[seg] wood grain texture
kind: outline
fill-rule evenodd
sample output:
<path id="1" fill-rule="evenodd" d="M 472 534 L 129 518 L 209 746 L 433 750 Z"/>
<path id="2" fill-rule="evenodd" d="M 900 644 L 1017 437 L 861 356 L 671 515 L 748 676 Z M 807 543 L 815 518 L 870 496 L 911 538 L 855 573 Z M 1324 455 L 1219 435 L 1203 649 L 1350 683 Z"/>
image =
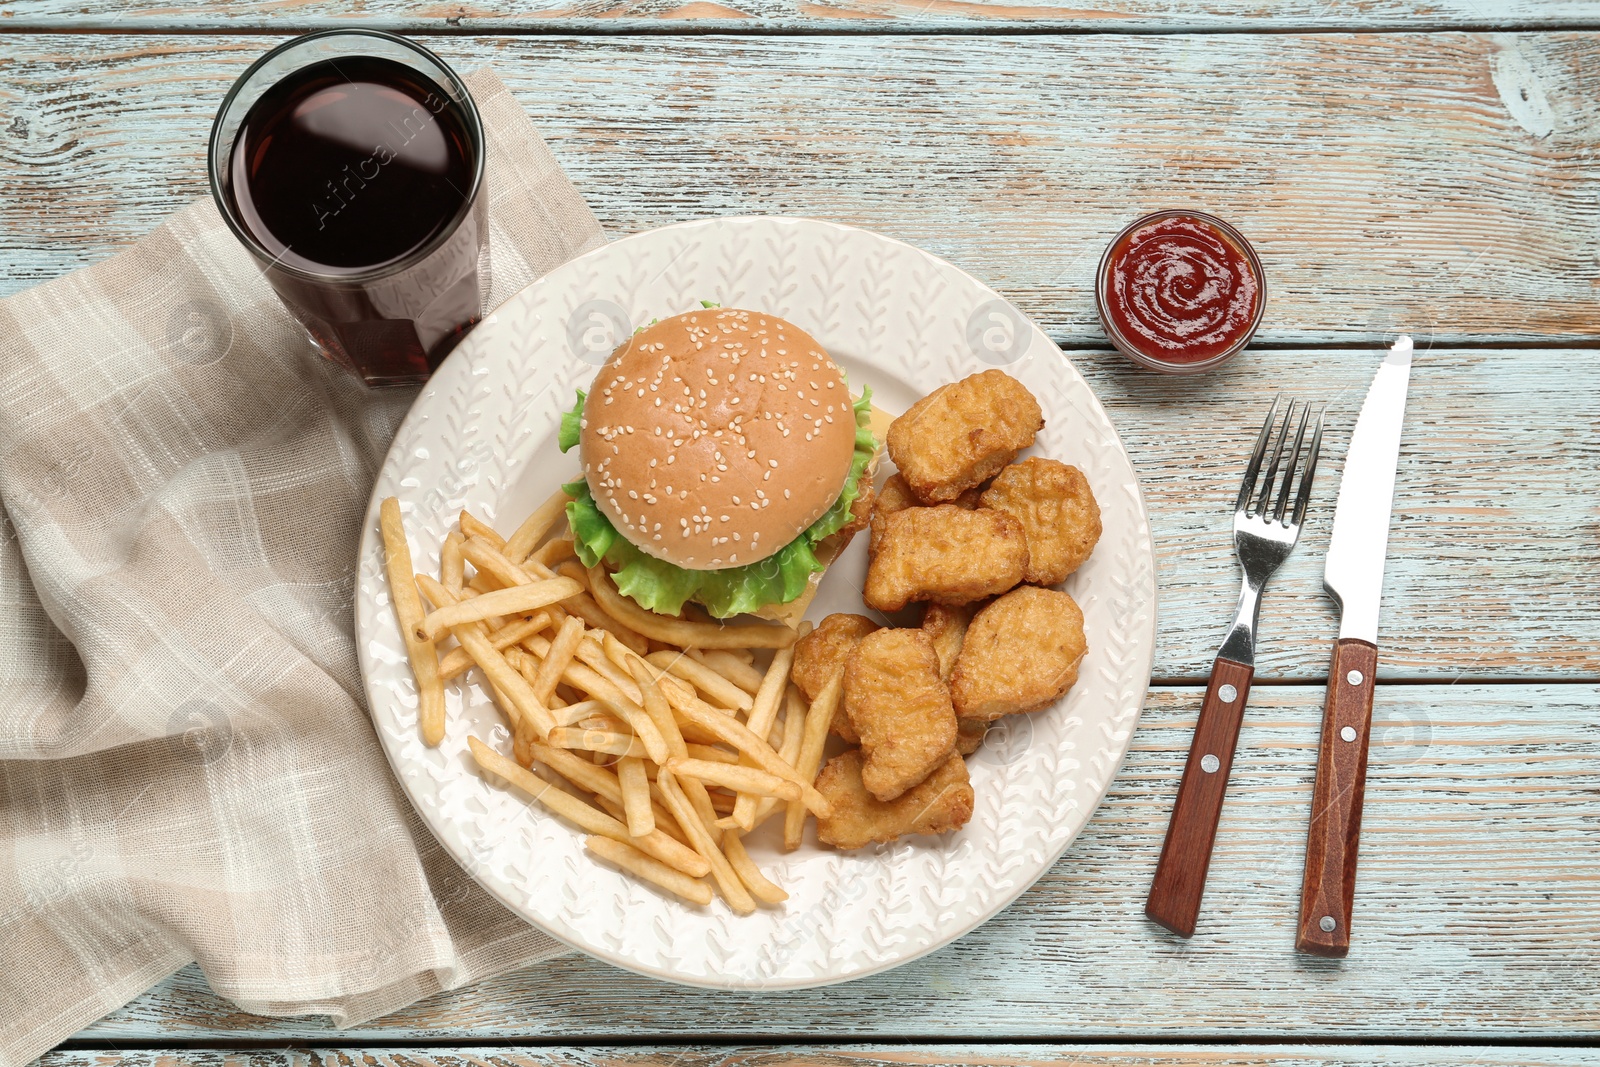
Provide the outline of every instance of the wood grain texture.
<path id="1" fill-rule="evenodd" d="M 1600 805 L 1600 685 L 1388 686 L 1378 689 L 1368 781 L 1357 939 L 1345 961 L 1315 959 L 1294 953 L 1300 866 L 1323 695 L 1318 687 L 1257 686 L 1241 737 L 1198 935 L 1187 942 L 1151 924 L 1141 913 L 1200 699 L 1199 689 L 1156 690 L 1106 801 L 1062 861 L 1012 907 L 953 946 L 885 975 L 814 991 L 764 994 L 717 993 L 659 984 L 574 955 L 424 1002 L 385 1020 L 340 1033 L 346 1043 L 658 1040 L 669 1034 L 700 1042 L 785 1034 L 831 1040 L 912 1039 L 1266 1038 L 1320 1040 L 1593 1040 L 1600 1027 L 1600 957 L 1584 948 L 1600 936 L 1600 853 L 1592 846 Z M 81 1035 L 97 1041 L 326 1040 L 332 1031 L 317 1019 L 269 1021 L 236 1013 L 205 991 L 202 978 L 189 969 Z"/>
<path id="2" fill-rule="evenodd" d="M 1349 951 L 1368 758 L 1378 649 L 1367 641 L 1344 637 L 1335 644 L 1326 692 L 1303 873 L 1297 950 L 1330 958 L 1343 958 Z"/>
<path id="3" fill-rule="evenodd" d="M 1208 682 L 1145 907 L 1147 917 L 1184 938 L 1194 935 L 1243 716 L 1247 708 L 1253 673 L 1251 666 L 1218 656 Z"/>
<path id="4" fill-rule="evenodd" d="M 1305 1067 L 1576 1067 L 1600 1062 L 1592 1049 L 1468 1046 L 1424 1048 L 1396 1046 L 1351 1047 L 1296 1045 L 1227 1046 L 1189 1045 L 1001 1045 L 688 1046 L 600 1048 L 563 1047 L 365 1048 L 358 1051 L 330 1048 L 221 1051 L 171 1050 L 109 1051 L 58 1050 L 39 1059 L 37 1067 L 406 1067 L 1025 1067 Z"/>
<path id="5" fill-rule="evenodd" d="M 563 0 L 508 0 L 414 3 L 403 0 L 367 0 L 359 5 L 335 0 L 172 0 L 156 4 L 101 0 L 22 0 L 12 4 L 0 29 L 93 28 L 121 31 L 266 29 L 277 32 L 358 23 L 408 33 L 475 33 L 675 29 L 757 32 L 785 29 L 881 32 L 888 30 L 954 30 L 1014 25 L 1080 32 L 1193 31 L 1263 27 L 1290 28 L 1396 29 L 1430 27 L 1527 28 L 1597 20 L 1594 5 L 1583 0 L 1368 0 L 1356 3 L 1327 0 L 1294 0 L 1279 4 L 1253 0 L 1117 0 L 1088 7 L 1043 0 L 601 0 L 592 4 Z"/>
<path id="6" fill-rule="evenodd" d="M 1600 236 L 1600 34 L 1446 34 L 1161 36 L 440 38 L 433 43 L 464 70 L 490 63 L 504 76 L 613 234 L 735 212 L 802 214 L 867 226 L 942 254 L 997 287 L 1063 341 L 1101 343 L 1089 282 L 1105 242 L 1139 210 L 1188 204 L 1219 212 L 1257 243 L 1271 290 L 1260 341 L 1380 340 L 1400 324 L 1430 339 L 1600 339 L 1595 278 Z M 211 117 L 227 86 L 270 42 L 259 36 L 16 35 L 7 36 L 0 74 L 0 255 L 7 292 L 104 256 L 205 190 L 201 156 Z"/>

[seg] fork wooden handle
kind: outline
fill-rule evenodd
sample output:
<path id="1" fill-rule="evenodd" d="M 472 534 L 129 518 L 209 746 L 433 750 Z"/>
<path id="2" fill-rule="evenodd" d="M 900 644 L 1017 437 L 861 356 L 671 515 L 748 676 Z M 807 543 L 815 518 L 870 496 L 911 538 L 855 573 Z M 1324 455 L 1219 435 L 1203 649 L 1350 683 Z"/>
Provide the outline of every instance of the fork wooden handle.
<path id="1" fill-rule="evenodd" d="M 1147 917 L 1185 938 L 1194 934 L 1232 761 L 1253 676 L 1252 666 L 1218 656 L 1214 663 L 1145 911 Z"/>
<path id="2" fill-rule="evenodd" d="M 1349 949 L 1359 841 L 1377 661 L 1377 646 L 1351 637 L 1336 643 L 1329 677 L 1303 877 L 1297 950 L 1334 959 L 1346 956 Z"/>

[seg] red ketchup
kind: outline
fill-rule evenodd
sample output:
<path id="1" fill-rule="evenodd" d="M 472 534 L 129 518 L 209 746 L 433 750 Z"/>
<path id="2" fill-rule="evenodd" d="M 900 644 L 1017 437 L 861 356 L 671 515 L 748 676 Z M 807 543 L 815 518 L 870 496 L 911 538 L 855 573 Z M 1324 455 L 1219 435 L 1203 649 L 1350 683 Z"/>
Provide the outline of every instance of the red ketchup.
<path id="1" fill-rule="evenodd" d="M 1168 211 L 1142 217 L 1117 236 L 1102 259 L 1097 295 L 1101 320 L 1116 348 L 1143 365 L 1180 374 L 1217 365 L 1244 347 L 1257 328 L 1264 306 L 1265 288 L 1258 259 L 1243 236 L 1218 218 L 1198 212 Z"/>

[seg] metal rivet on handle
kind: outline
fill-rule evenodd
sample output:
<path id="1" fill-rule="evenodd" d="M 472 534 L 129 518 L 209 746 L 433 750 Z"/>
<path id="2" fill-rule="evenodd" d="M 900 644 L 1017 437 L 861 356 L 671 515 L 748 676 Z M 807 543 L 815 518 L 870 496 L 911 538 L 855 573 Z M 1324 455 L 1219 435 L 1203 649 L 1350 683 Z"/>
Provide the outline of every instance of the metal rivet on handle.
<path id="1" fill-rule="evenodd" d="M 1337 923 L 1333 916 L 1323 916 L 1318 923 L 1321 931 L 1331 933 L 1337 928 Z"/>
<path id="2" fill-rule="evenodd" d="M 1207 773 L 1215 773 L 1220 768 L 1220 761 L 1216 755 L 1207 753 L 1201 758 L 1201 768 Z"/>
<path id="3" fill-rule="evenodd" d="M 1232 684 L 1224 684 L 1218 688 L 1218 697 L 1224 703 L 1232 703 L 1238 696 L 1237 690 Z"/>
<path id="4" fill-rule="evenodd" d="M 1347 675 L 1347 681 L 1350 685 L 1355 686 L 1362 684 L 1364 677 L 1362 673 L 1358 670 L 1350 670 Z"/>
<path id="5" fill-rule="evenodd" d="M 1357 736 L 1357 732 L 1352 726 L 1346 726 L 1341 729 L 1340 734 L 1341 738 L 1347 742 L 1352 742 L 1356 740 Z"/>

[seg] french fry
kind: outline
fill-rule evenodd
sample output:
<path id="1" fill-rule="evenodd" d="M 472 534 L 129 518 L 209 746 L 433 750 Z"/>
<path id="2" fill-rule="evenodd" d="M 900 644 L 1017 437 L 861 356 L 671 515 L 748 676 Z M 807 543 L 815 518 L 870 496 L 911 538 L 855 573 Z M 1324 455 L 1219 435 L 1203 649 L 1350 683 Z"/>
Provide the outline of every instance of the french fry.
<path id="1" fill-rule="evenodd" d="M 802 743 L 807 706 L 798 688 L 791 684 L 786 693 L 786 703 L 783 739 L 778 752 L 781 759 L 792 766 L 797 763 Z M 764 798 L 758 806 L 754 825 L 759 826 L 780 806 L 776 798 Z"/>
<path id="2" fill-rule="evenodd" d="M 657 831 L 640 838 L 632 838 L 624 824 L 548 782 L 491 749 L 474 737 L 469 737 L 469 747 L 479 767 L 499 777 L 548 809 L 576 824 L 589 833 L 607 837 L 629 844 L 691 877 L 700 877 L 710 872 L 709 861 L 692 849 Z"/>
<path id="3" fill-rule="evenodd" d="M 795 764 L 795 770 L 805 781 L 814 782 L 819 769 L 827 734 L 842 693 L 843 667 L 836 671 L 812 703 L 806 715 L 800 752 Z M 805 813 L 806 809 L 798 803 L 790 802 L 787 809 L 784 827 L 784 848 L 790 851 L 799 848 L 803 838 Z M 824 817 L 830 813 L 818 813 Z"/>
<path id="4" fill-rule="evenodd" d="M 700 817 L 693 809 L 670 771 L 662 770 L 657 780 L 665 805 L 689 839 L 693 847 L 710 866 L 710 873 L 730 907 L 738 914 L 749 914 L 755 910 L 755 903 Z"/>
<path id="5" fill-rule="evenodd" d="M 461 548 L 464 539 L 458 531 L 450 531 L 441 549 L 440 582 L 458 596 L 462 594 L 465 581 L 464 564 Z"/>
<path id="6" fill-rule="evenodd" d="M 764 676 L 762 672 L 756 669 L 747 661 L 727 650 L 704 650 L 690 648 L 685 650 L 685 654 L 728 680 L 747 693 L 753 695 L 759 688 Z"/>
<path id="7" fill-rule="evenodd" d="M 630 845 L 600 835 L 592 835 L 585 838 L 585 847 L 599 857 L 646 881 L 656 885 L 693 904 L 709 905 L 713 898 L 712 889 L 703 881 L 691 878 L 652 858 Z"/>
<path id="8" fill-rule="evenodd" d="M 464 508 L 459 514 L 458 523 L 460 530 L 465 537 L 482 537 L 493 543 L 496 548 L 503 548 L 505 544 L 504 540 L 492 527 L 478 519 Z"/>
<path id="9" fill-rule="evenodd" d="M 667 746 L 669 757 L 689 756 L 690 751 L 679 726 L 665 697 L 644 662 L 635 659 L 629 663 L 634 679 L 641 692 L 642 705 L 646 713 L 656 725 Z"/>
<path id="10" fill-rule="evenodd" d="M 709 698 L 731 709 L 749 711 L 753 705 L 752 694 L 699 659 L 691 658 L 693 650 L 688 654 L 663 650 L 649 653 L 645 658 L 652 664 L 692 684 Z"/>
<path id="11" fill-rule="evenodd" d="M 797 783 L 752 767 L 689 758 L 681 759 L 674 758 L 667 762 L 666 768 L 680 778 L 694 778 L 704 783 L 718 785 L 752 797 L 751 810 L 753 816 L 755 806 L 754 797 L 767 796 L 799 802 L 801 790 Z"/>
<path id="12" fill-rule="evenodd" d="M 776 650 L 753 701 L 753 706 L 746 723 L 751 732 L 764 740 L 768 738 L 780 704 L 788 686 L 795 651 L 791 648 Z M 734 822 L 746 832 L 753 827 L 758 801 L 755 791 L 743 791 L 733 813 Z M 780 795 L 767 790 L 762 796 L 775 796 Z"/>
<path id="13" fill-rule="evenodd" d="M 606 712 L 606 705 L 596 700 L 584 700 L 575 704 L 556 709 L 552 708 L 552 718 L 557 726 L 574 726 L 596 715 Z"/>
<path id="14" fill-rule="evenodd" d="M 564 605 L 567 610 L 583 619 L 590 627 L 615 634 L 625 645 L 641 656 L 648 652 L 648 643 L 646 638 L 607 612 L 587 593 L 571 597 Z"/>
<path id="15" fill-rule="evenodd" d="M 574 556 L 575 552 L 575 545 L 571 538 L 565 537 L 559 537 L 547 542 L 536 550 L 527 558 L 548 567 L 561 560 Z"/>
<path id="16" fill-rule="evenodd" d="M 403 638 L 418 692 L 418 719 L 420 732 L 425 744 L 436 747 L 443 740 L 445 729 L 445 702 L 437 649 L 432 641 L 417 636 L 416 628 L 424 617 L 398 501 L 396 497 L 387 497 L 380 506 L 380 532 L 384 543 L 386 570 L 390 595 Z"/>
<path id="17" fill-rule="evenodd" d="M 621 804 L 622 799 L 621 786 L 616 774 L 604 767 L 598 766 L 566 750 L 535 740 L 529 746 L 531 756 L 583 790 Z"/>
<path id="18" fill-rule="evenodd" d="M 523 522 L 505 543 L 503 551 L 507 559 L 514 564 L 520 564 L 565 514 L 567 504 L 572 498 L 561 489 L 557 489 L 554 493 L 536 508 Z"/>
<path id="19" fill-rule="evenodd" d="M 779 751 L 780 758 L 792 766 L 797 762 L 804 736 L 804 721 L 809 708 L 797 686 L 791 684 L 786 691 L 786 701 L 783 737 Z"/>
<path id="20" fill-rule="evenodd" d="M 715 806 L 705 785 L 695 778 L 674 778 L 713 841 L 720 841 L 720 833 L 715 825 L 717 814 Z M 658 783 L 660 773 L 658 768 Z"/>
<path id="21" fill-rule="evenodd" d="M 692 846 L 675 821 L 660 803 L 653 800 L 652 805 L 653 816 L 658 830 L 692 850 Z M 597 801 L 606 812 L 622 822 L 626 822 L 626 813 L 621 804 L 604 797 L 596 797 Z"/>
<path id="22" fill-rule="evenodd" d="M 510 561 L 504 554 L 495 537 L 477 536 L 468 539 L 462 546 L 465 558 L 479 568 L 478 576 L 491 575 L 504 586 L 532 584 L 537 581 L 548 581 L 558 576 L 535 557 L 528 557 L 519 565 Z M 581 593 L 571 598 L 566 607 L 586 618 L 591 615 L 605 619 L 603 614 L 587 595 Z M 563 609 L 552 608 L 556 613 Z"/>
<path id="23" fill-rule="evenodd" d="M 579 582 L 583 587 L 585 592 L 591 592 L 591 581 L 586 570 L 581 563 L 575 560 L 562 561 L 554 570 L 560 576 L 567 577 Z"/>
<path id="24" fill-rule="evenodd" d="M 526 638 L 541 631 L 551 624 L 551 615 L 546 611 L 540 611 L 525 619 L 516 620 L 488 634 L 489 641 L 497 650 L 504 651 L 519 644 Z M 448 681 L 467 671 L 475 664 L 464 649 L 458 647 L 450 650 L 440 662 L 440 673 L 443 680 Z"/>
<path id="25" fill-rule="evenodd" d="M 607 730 L 566 727 L 555 727 L 548 733 L 548 743 L 557 748 L 612 754 L 612 755 L 642 757 L 646 755 L 646 749 L 639 739 L 633 735 Z"/>
<path id="26" fill-rule="evenodd" d="M 651 803 L 650 789 L 643 762 L 639 758 L 630 756 L 620 759 L 617 769 L 617 777 L 622 790 L 623 804 L 627 816 L 626 821 L 630 834 L 636 837 L 646 835 L 655 829 Z"/>
<path id="27" fill-rule="evenodd" d="M 630 737 L 634 736 L 630 725 L 625 721 L 607 712 L 592 714 L 579 721 L 578 726 L 585 730 L 596 730 L 624 735 Z"/>
<path id="28" fill-rule="evenodd" d="M 629 705 L 643 712 L 630 695 L 607 677 L 598 673 L 583 662 L 573 660 L 562 673 L 562 682 L 614 707 L 625 708 Z M 549 641 L 536 635 L 524 644 L 537 655 L 547 656 L 551 646 Z M 637 688 L 630 682 L 628 687 L 631 691 Z"/>
<path id="29" fill-rule="evenodd" d="M 741 723 L 717 711 L 696 698 L 684 698 L 668 689 L 668 700 L 678 716 L 716 736 L 717 740 L 752 756 L 759 768 L 771 774 L 796 782 L 801 788 L 801 804 L 821 817 L 826 817 L 832 813 L 831 805 L 796 768 L 782 761 L 767 743 L 753 734 Z"/>
<path id="30" fill-rule="evenodd" d="M 451 633 L 488 677 L 491 684 L 502 689 L 521 714 L 526 718 L 539 737 L 546 737 L 554 726 L 549 712 L 537 698 L 526 680 L 489 641 L 477 623 L 466 623 L 452 627 Z M 419 575 L 416 582 L 439 610 L 456 602 L 450 592 L 429 576 Z"/>
<path id="31" fill-rule="evenodd" d="M 532 584 L 536 579 L 522 567 L 510 562 L 491 540 L 481 535 L 464 540 L 461 548 L 464 558 L 475 566 L 480 574 L 492 576 L 503 587 L 509 587 Z M 537 580 L 546 580 L 554 575 L 548 575 Z"/>
<path id="32" fill-rule="evenodd" d="M 636 682 L 618 669 L 605 654 L 599 642 L 587 637 L 578 644 L 577 656 L 583 663 L 604 679 L 615 696 L 611 697 L 591 690 L 591 694 L 610 706 L 616 713 L 627 721 L 656 763 L 664 763 L 670 756 L 665 737 L 651 716 L 641 705 L 642 693 Z"/>
<path id="33" fill-rule="evenodd" d="M 707 745 L 697 744 L 687 744 L 686 756 L 690 758 L 730 764 L 737 764 L 740 758 L 737 753 Z"/>
<path id="34" fill-rule="evenodd" d="M 782 903 L 788 899 L 788 894 L 761 873 L 742 844 L 741 835 L 733 830 L 725 830 L 722 836 L 723 851 L 733 869 L 753 897 L 765 903 L 773 904 Z"/>
<path id="35" fill-rule="evenodd" d="M 536 695 L 547 700 L 554 691 L 583 637 L 584 625 L 581 620 L 569 615 L 562 623 L 556 635 L 550 642 L 549 649 L 541 664 L 534 688 Z"/>
<path id="36" fill-rule="evenodd" d="M 445 631 L 461 624 L 486 620 L 496 616 L 530 613 L 568 598 L 580 590 L 575 582 L 564 577 L 506 588 L 440 607 L 429 613 L 416 628 L 417 637 L 436 641 Z"/>
<path id="37" fill-rule="evenodd" d="M 788 648 L 797 640 L 796 632 L 781 624 L 713 624 L 673 618 L 648 611 L 621 594 L 601 567 L 590 568 L 590 592 L 601 608 L 640 635 L 684 647 L 715 648 Z"/>
<path id="38" fill-rule="evenodd" d="M 489 687 L 492 702 L 501 712 L 507 723 L 515 731 L 522 731 L 524 722 L 524 717 L 521 712 L 509 698 L 503 690 L 491 683 Z"/>

